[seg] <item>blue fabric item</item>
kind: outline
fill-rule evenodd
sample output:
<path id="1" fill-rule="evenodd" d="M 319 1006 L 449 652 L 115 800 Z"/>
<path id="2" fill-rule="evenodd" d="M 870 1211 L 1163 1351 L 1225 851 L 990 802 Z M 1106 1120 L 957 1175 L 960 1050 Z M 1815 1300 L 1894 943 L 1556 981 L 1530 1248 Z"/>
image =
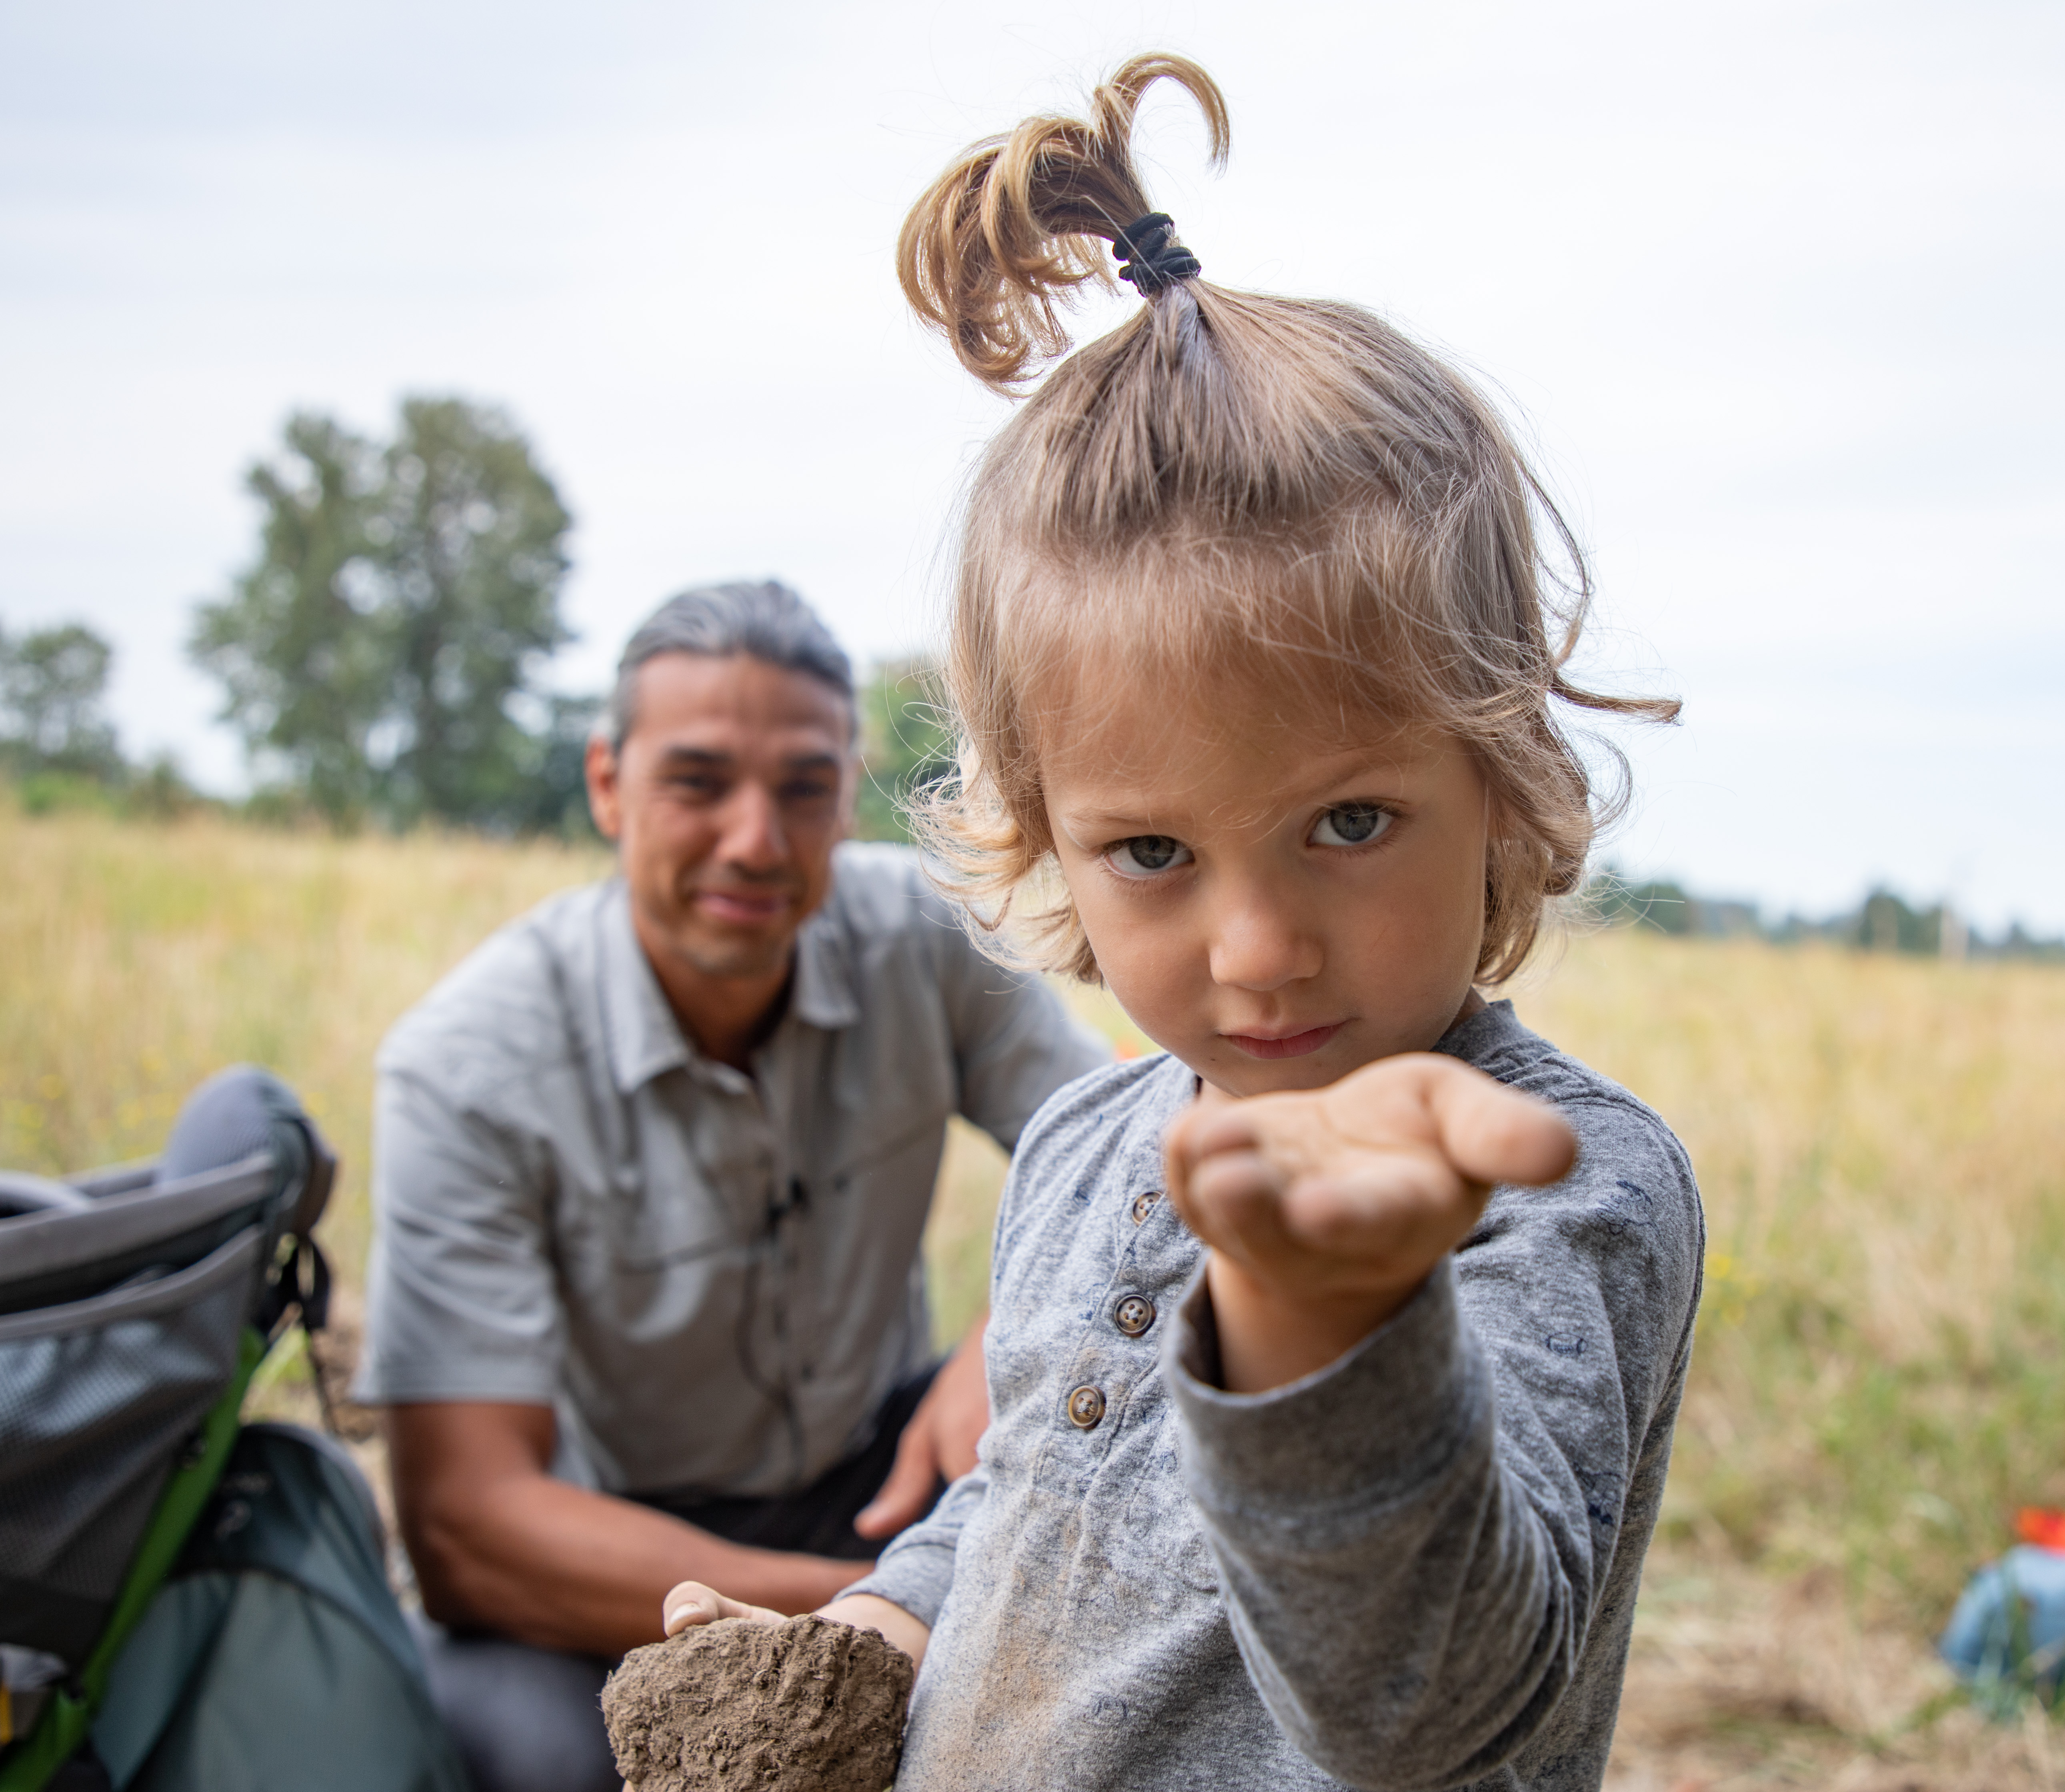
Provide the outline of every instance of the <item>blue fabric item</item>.
<path id="1" fill-rule="evenodd" d="M 119 1792 L 467 1792 L 463 1770 L 431 1701 L 419 1649 L 386 1582 L 378 1518 L 369 1490 L 337 1445 L 291 1427 L 248 1426 L 179 1563 L 122 1650 L 92 1734 L 96 1750 Z"/>
<path id="2" fill-rule="evenodd" d="M 2033 1685 L 2055 1690 L 2065 1657 L 2065 1555 L 2026 1544 L 2017 1548 L 1971 1576 L 1937 1646 L 1945 1661 L 1968 1683 L 2026 1679 Z"/>

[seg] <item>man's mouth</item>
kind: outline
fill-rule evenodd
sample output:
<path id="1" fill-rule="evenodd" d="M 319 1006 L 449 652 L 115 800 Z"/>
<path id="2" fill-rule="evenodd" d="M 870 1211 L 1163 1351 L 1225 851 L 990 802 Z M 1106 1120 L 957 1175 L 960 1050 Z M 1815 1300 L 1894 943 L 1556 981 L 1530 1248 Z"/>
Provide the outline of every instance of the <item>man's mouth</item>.
<path id="1" fill-rule="evenodd" d="M 758 926 L 782 918 L 793 906 L 793 894 L 786 890 L 704 888 L 695 891 L 692 901 L 697 910 L 710 919 L 736 926 Z"/>
<path id="2" fill-rule="evenodd" d="M 1258 1059 L 1277 1059 L 1299 1057 L 1316 1051 L 1329 1043 L 1341 1030 L 1345 1023 L 1336 1023 L 1286 1034 L 1270 1035 L 1228 1032 L 1222 1035 L 1238 1050 Z"/>

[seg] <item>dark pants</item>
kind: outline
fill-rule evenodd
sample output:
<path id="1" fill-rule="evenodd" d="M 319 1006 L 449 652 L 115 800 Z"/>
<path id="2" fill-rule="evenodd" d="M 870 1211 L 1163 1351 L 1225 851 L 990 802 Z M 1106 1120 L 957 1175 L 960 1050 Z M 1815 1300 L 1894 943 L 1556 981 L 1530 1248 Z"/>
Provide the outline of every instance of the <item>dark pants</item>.
<path id="1" fill-rule="evenodd" d="M 618 1792 L 620 1786 L 600 1717 L 598 1697 L 613 1661 L 551 1651 L 491 1636 L 453 1633 L 412 1613 L 411 1622 L 423 1651 L 432 1695 L 458 1746 L 475 1792 Z M 738 1544 L 858 1560 L 871 1559 L 882 1545 L 859 1537 L 851 1523 L 887 1479 L 902 1431 L 936 1372 L 931 1368 L 899 1387 L 883 1406 L 874 1442 L 801 1491 L 766 1499 L 709 1498 L 689 1491 L 633 1495 L 638 1500 Z"/>

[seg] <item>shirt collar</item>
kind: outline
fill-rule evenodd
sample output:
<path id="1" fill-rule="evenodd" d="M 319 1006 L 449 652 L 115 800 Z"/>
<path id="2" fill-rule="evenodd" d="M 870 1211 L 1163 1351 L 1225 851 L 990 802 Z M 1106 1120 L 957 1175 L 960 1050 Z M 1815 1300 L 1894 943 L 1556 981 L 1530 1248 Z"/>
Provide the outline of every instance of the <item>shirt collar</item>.
<path id="1" fill-rule="evenodd" d="M 701 1055 L 684 1034 L 634 930 L 627 890 L 620 878 L 612 880 L 602 914 L 601 954 L 608 1052 L 613 1079 L 620 1092 L 628 1096 L 665 1072 L 701 1063 Z M 855 1025 L 861 1015 L 844 930 L 833 914 L 836 894 L 804 921 L 798 935 L 795 980 L 783 1027 L 792 1019 L 828 1031 Z"/>

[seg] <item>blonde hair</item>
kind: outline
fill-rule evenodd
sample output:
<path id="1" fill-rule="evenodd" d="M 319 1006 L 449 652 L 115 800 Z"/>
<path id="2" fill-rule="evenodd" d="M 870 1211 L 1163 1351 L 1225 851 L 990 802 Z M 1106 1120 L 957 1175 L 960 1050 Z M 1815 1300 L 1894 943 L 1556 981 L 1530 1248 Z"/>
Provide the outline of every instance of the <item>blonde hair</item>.
<path id="1" fill-rule="evenodd" d="M 1091 662 L 1153 667 L 1184 686 L 1231 674 L 1297 682 L 1300 716 L 1348 720 L 1368 713 L 1448 732 L 1472 750 L 1494 804 L 1478 982 L 1496 984 L 1517 971 L 1537 938 L 1546 901 L 1578 888 L 1594 833 L 1623 802 L 1625 784 L 1600 801 L 1551 704 L 1670 721 L 1676 702 L 1587 692 L 1563 677 L 1591 597 L 1582 552 L 1490 406 L 1458 373 L 1362 308 L 1227 290 L 1192 276 L 1163 285 L 1122 325 L 1061 361 L 988 447 L 968 490 L 943 678 L 960 739 L 959 775 L 931 787 L 913 817 L 960 898 L 993 938 L 1016 914 L 1017 956 L 1093 981 L 1097 967 L 1073 906 L 1056 878 L 1038 757 L 1042 719 Z M 1202 67 L 1158 54 L 1130 60 L 1093 94 L 1089 118 L 1036 117 L 963 153 L 917 202 L 900 233 L 898 268 L 907 300 L 986 385 L 1012 391 L 1069 349 L 1058 305 L 1089 281 L 1112 284 L 1104 246 L 1151 208 L 1130 153 L 1134 113 L 1154 80 L 1180 85 L 1203 111 L 1216 163 L 1228 143 L 1224 99 Z M 1543 553 L 1543 530 L 1569 563 L 1560 580 Z"/>

